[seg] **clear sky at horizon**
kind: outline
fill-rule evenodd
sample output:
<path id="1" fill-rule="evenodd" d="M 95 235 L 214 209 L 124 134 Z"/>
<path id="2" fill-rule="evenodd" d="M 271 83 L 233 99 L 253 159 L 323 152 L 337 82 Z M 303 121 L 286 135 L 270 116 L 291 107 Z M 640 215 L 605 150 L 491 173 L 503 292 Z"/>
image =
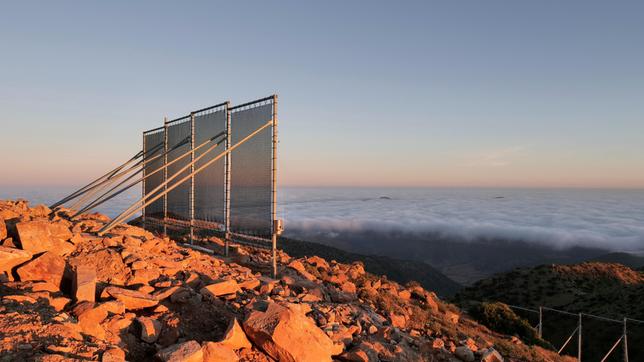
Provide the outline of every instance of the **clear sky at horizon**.
<path id="1" fill-rule="evenodd" d="M 237 103 L 279 93 L 280 181 L 283 185 L 329 186 L 644 187 L 644 1 L 546 1 L 533 2 L 505 1 L 393 2 L 237 2 L 111 1 L 3 2 L 0 6 L 0 185 L 79 185 L 139 151 L 142 131 L 160 125 L 163 117 L 178 117 L 192 110 L 227 100 Z"/>

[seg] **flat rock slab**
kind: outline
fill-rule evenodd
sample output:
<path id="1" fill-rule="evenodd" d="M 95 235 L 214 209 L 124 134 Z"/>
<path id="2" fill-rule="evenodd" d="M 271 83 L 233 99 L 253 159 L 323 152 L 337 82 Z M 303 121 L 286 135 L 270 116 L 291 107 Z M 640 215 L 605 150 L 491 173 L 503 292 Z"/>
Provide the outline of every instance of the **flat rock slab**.
<path id="1" fill-rule="evenodd" d="M 53 223 L 46 220 L 36 220 L 34 221 L 24 221 L 16 224 L 17 234 L 23 250 L 25 250 L 35 254 L 47 251 L 51 251 L 59 255 L 65 255 L 74 250 L 73 244 L 66 242 L 74 236 L 67 226 L 61 223 Z"/>
<path id="2" fill-rule="evenodd" d="M 198 342 L 193 340 L 186 342 L 182 343 L 171 346 L 158 352 L 156 356 L 162 361 L 167 362 L 203 362 L 203 354 L 202 348 Z"/>
<path id="3" fill-rule="evenodd" d="M 60 288 L 64 277 L 66 266 L 65 260 L 57 254 L 53 252 L 47 252 L 25 264 L 17 269 L 17 273 L 21 281 L 46 281 Z"/>
<path id="4" fill-rule="evenodd" d="M 217 297 L 225 295 L 237 293 L 241 290 L 239 286 L 235 280 L 222 280 L 224 281 L 219 281 L 209 285 L 201 289 L 201 294 L 212 297 Z"/>
<path id="5" fill-rule="evenodd" d="M 0 272 L 9 271 L 16 266 L 21 264 L 31 259 L 32 254 L 26 251 L 8 247 L 0 246 Z"/>
<path id="6" fill-rule="evenodd" d="M 111 286 L 106 288 L 105 288 L 103 293 L 106 293 L 113 297 L 124 304 L 126 310 L 133 310 L 147 308 L 152 307 L 157 305 L 159 301 L 151 295 L 137 291 Z"/>

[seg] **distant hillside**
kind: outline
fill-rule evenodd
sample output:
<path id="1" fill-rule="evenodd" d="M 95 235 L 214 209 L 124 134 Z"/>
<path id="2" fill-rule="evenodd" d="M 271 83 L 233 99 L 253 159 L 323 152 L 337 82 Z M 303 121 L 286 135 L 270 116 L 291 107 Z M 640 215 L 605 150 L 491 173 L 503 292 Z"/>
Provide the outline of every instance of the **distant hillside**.
<path id="1" fill-rule="evenodd" d="M 608 263 L 618 263 L 626 266 L 633 269 L 640 269 L 644 268 L 644 256 L 641 256 L 630 253 L 620 252 L 615 252 L 598 256 L 590 259 L 589 261 L 601 262 Z"/>
<path id="2" fill-rule="evenodd" d="M 592 360 L 600 360 L 622 334 L 622 318 L 627 317 L 644 320 L 644 273 L 616 263 L 589 262 L 575 265 L 543 265 L 532 268 L 521 268 L 480 281 L 458 293 L 453 300 L 462 307 L 472 308 L 479 301 L 499 301 L 508 304 L 536 308 L 543 306 L 575 313 L 593 314 L 618 320 L 613 322 L 587 316 L 583 316 L 583 334 L 588 342 L 583 344 L 583 355 Z M 544 339 L 559 348 L 576 327 L 579 319 L 576 315 L 568 315 L 546 310 L 543 315 L 544 327 Z M 644 361 L 644 324 L 632 322 L 629 325 L 629 353 L 631 360 Z M 530 319 L 531 326 L 538 325 L 538 316 L 530 313 L 519 313 L 525 318 Z M 565 354 L 576 355 L 576 342 L 572 342 L 564 351 Z M 609 361 L 622 361 L 618 353 Z"/>
<path id="3" fill-rule="evenodd" d="M 292 236 L 299 240 L 305 240 L 319 243 L 358 254 L 380 255 L 401 260 L 414 260 L 429 264 L 451 279 L 463 285 L 471 285 L 477 281 L 491 276 L 496 273 L 506 272 L 518 267 L 530 267 L 548 263 L 565 264 L 580 263 L 610 252 L 604 249 L 577 246 L 566 248 L 560 248 L 543 243 L 528 242 L 516 239 L 482 238 L 471 240 L 438 233 L 419 233 L 396 231 L 368 230 L 353 231 L 341 230 L 333 233 L 308 231 Z"/>
<path id="4" fill-rule="evenodd" d="M 355 261 L 361 261 L 365 264 L 365 269 L 371 273 L 385 275 L 390 279 L 402 283 L 406 283 L 410 281 L 417 281 L 426 289 L 434 291 L 441 296 L 451 296 L 464 287 L 439 271 L 426 263 L 418 261 L 396 259 L 383 256 L 369 255 L 365 255 L 349 252 L 333 247 L 317 243 L 285 238 L 281 238 L 279 242 L 279 247 L 290 255 L 295 257 L 299 257 L 316 255 L 329 260 L 333 259 L 339 262 L 348 263 Z"/>
<path id="5" fill-rule="evenodd" d="M 496 275 L 476 283 L 472 286 L 461 291 L 456 295 L 455 300 L 461 302 L 470 300 L 487 301 L 496 301 L 523 306 L 545 306 L 575 312 L 591 313 L 616 318 L 627 316 L 644 320 L 644 273 L 629 268 L 621 264 L 611 263 L 588 262 L 574 265 L 543 265 L 532 268 L 520 268 L 510 272 Z"/>

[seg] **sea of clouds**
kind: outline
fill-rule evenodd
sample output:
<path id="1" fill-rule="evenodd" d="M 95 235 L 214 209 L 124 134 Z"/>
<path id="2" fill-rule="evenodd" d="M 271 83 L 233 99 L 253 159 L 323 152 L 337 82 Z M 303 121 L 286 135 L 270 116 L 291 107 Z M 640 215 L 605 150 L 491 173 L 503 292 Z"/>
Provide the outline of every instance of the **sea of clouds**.
<path id="1" fill-rule="evenodd" d="M 575 246 L 597 247 L 615 251 L 644 251 L 644 190 L 529 189 L 440 189 L 315 188 L 284 188 L 280 194 L 280 215 L 285 221 L 286 230 L 285 235 L 300 238 L 333 237 L 340 234 L 344 235 L 364 232 L 401 233 L 419 237 L 435 234 L 467 241 L 483 238 L 494 238 L 539 243 L 560 248 Z"/>
<path id="2" fill-rule="evenodd" d="M 445 188 L 394 189 L 386 188 L 286 188 L 279 189 L 278 216 L 285 220 L 286 236 L 315 239 L 319 237 L 332 238 L 337 235 L 357 234 L 365 232 L 395 233 L 424 238 L 431 234 L 468 241 L 483 238 L 497 238 L 537 243 L 563 248 L 573 246 L 597 247 L 617 251 L 644 251 L 644 190 L 531 189 Z M 21 197 L 36 203 L 51 204 L 73 190 L 69 188 L 2 187 L 0 191 L 0 199 Z M 140 189 L 134 189 L 101 207 L 97 210 L 113 217 L 140 197 Z"/>

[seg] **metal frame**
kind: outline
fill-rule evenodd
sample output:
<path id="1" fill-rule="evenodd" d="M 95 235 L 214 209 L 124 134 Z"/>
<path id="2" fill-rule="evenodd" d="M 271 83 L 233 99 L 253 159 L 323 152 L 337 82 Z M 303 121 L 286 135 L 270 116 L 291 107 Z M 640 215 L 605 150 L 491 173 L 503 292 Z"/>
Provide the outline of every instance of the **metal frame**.
<path id="1" fill-rule="evenodd" d="M 191 112 L 189 115 L 168 121 L 166 116 L 163 120 L 163 126 L 143 132 L 142 143 L 143 149 L 130 159 L 53 205 L 55 207 L 78 198 L 73 205 L 82 206 L 86 201 L 92 200 L 77 213 L 88 211 L 115 197 L 141 182 L 142 197 L 102 228 L 97 234 L 102 235 L 118 224 L 140 211 L 144 228 L 150 222 L 163 225 L 163 232 L 166 236 L 168 224 L 189 228 L 190 244 L 194 244 L 195 228 L 212 228 L 224 232 L 226 256 L 232 242 L 263 248 L 272 248 L 272 275 L 277 276 L 277 255 L 276 251 L 279 225 L 277 218 L 277 150 L 278 141 L 277 122 L 277 95 L 273 95 L 230 108 L 230 101 Z M 231 220 L 231 196 L 235 191 L 231 189 L 232 169 L 232 152 L 238 147 L 269 127 L 272 129 L 270 151 L 270 214 L 265 216 L 270 218 L 268 225 L 253 230 L 240 224 L 241 228 L 233 228 Z M 213 221 L 204 216 L 204 220 L 197 219 L 196 208 L 196 186 L 195 175 L 207 168 L 224 156 L 223 197 L 223 220 L 218 216 Z M 271 105 L 270 118 L 249 134 L 240 134 L 242 138 L 232 145 L 232 113 L 240 112 L 265 105 Z M 224 130 L 198 146 L 196 144 L 196 118 L 209 111 L 214 112 L 225 111 Z M 184 184 L 188 184 L 188 210 L 178 209 L 180 220 L 175 220 L 174 216 L 169 214 L 169 192 Z M 169 142 L 171 127 L 189 122 L 189 136 L 170 147 Z M 225 150 L 198 167 L 198 162 L 223 142 Z M 148 177 L 163 171 L 162 182 L 151 190 L 146 190 L 149 183 Z M 148 150 L 148 137 L 156 132 L 163 132 L 163 140 L 154 147 Z M 162 198 L 162 216 L 147 213 L 149 206 Z M 169 175 L 169 166 L 186 157 L 190 157 L 190 161 Z M 189 149 L 174 156 L 172 161 L 168 161 L 169 153 L 185 146 L 189 144 Z M 162 164 L 154 169 L 149 168 L 150 162 L 162 157 Z M 198 156 L 194 153 L 210 142 L 215 143 Z M 262 118 L 253 121 L 264 121 Z M 117 183 L 121 177 L 125 179 Z M 179 132 L 188 132 L 184 129 Z M 100 196 L 94 196 L 100 192 Z"/>

